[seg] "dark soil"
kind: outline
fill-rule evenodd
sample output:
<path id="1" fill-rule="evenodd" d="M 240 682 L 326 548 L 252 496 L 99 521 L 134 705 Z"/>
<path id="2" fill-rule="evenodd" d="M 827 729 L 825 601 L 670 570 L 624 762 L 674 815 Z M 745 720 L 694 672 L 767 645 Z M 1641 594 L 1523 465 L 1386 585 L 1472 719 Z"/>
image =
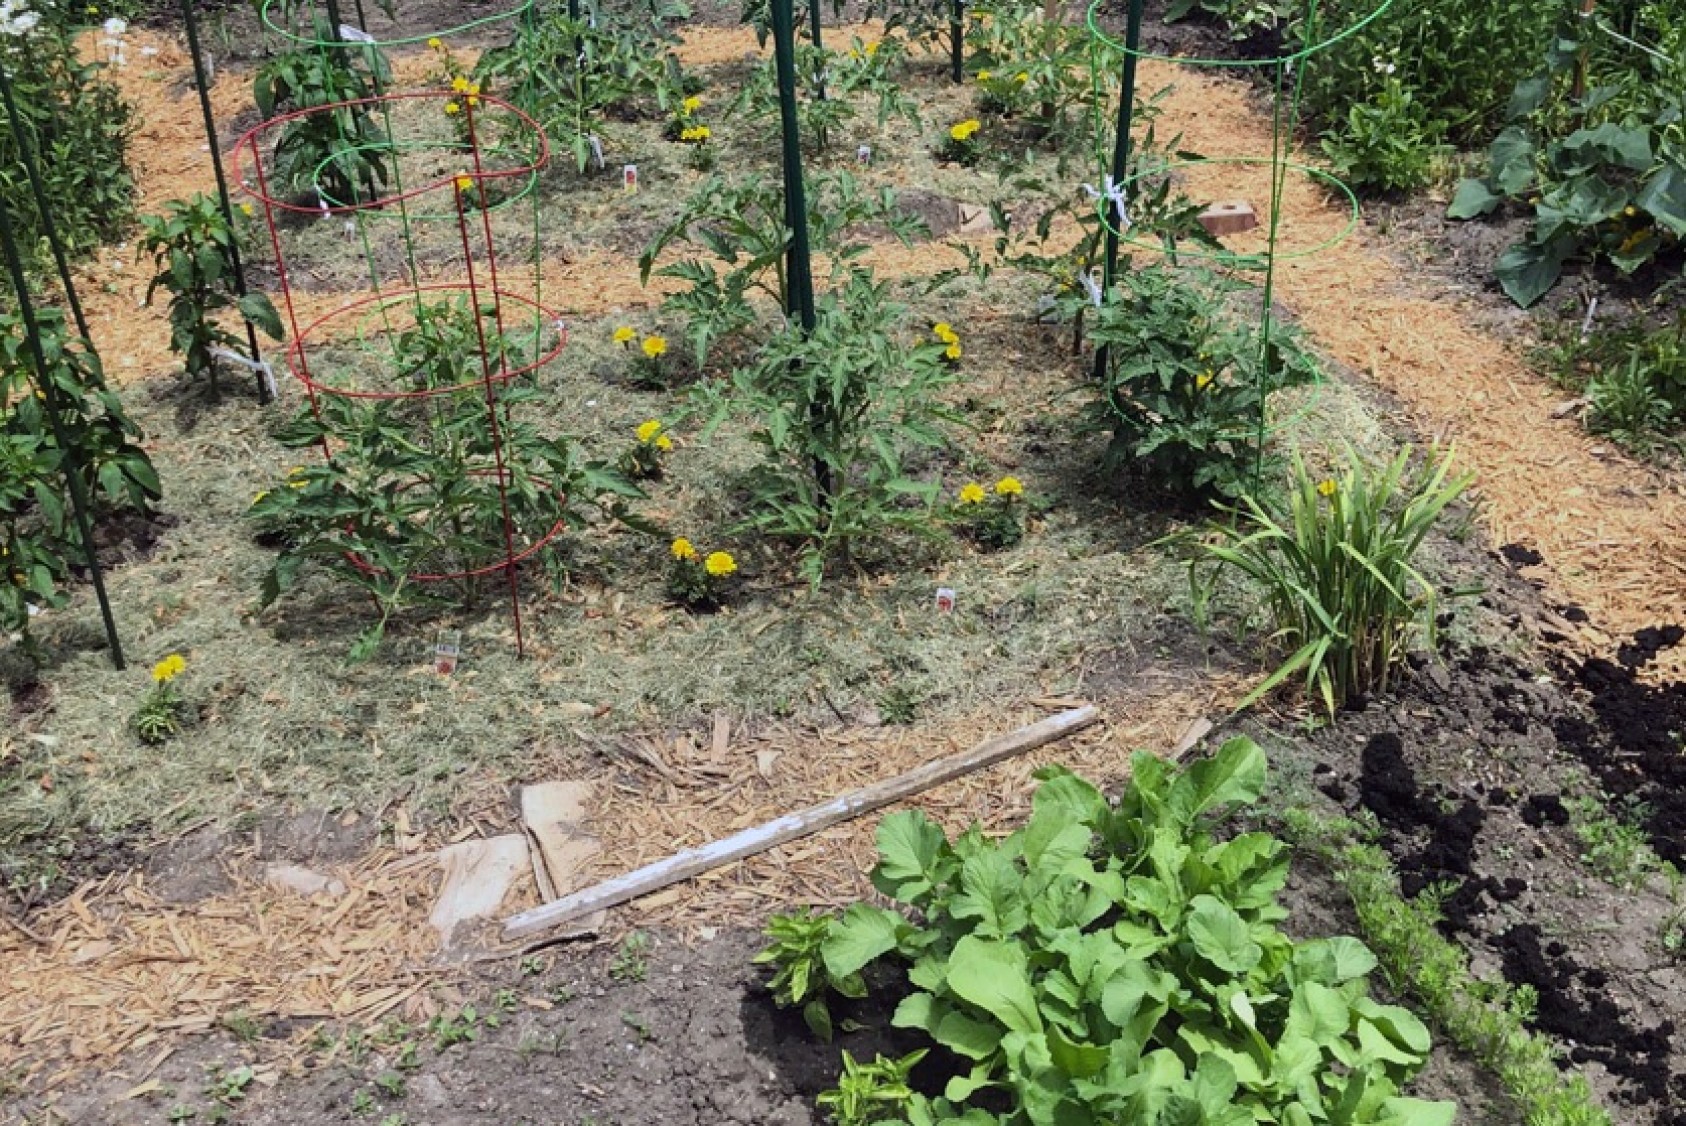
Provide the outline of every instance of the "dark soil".
<path id="1" fill-rule="evenodd" d="M 1679 685 L 1647 685 L 1634 675 L 1657 651 L 1680 641 L 1680 630 L 1662 627 L 1637 634 L 1613 660 L 1565 663 L 1556 676 L 1492 649 L 1473 647 L 1439 670 L 1427 665 L 1395 695 L 1370 701 L 1310 739 L 1316 788 L 1349 810 L 1366 809 L 1379 823 L 1407 895 L 1443 894 L 1443 929 L 1469 949 L 1476 973 L 1534 987 L 1540 998 L 1534 1026 L 1559 1042 L 1616 1110 L 1619 1122 L 1686 1123 L 1686 1058 L 1675 1029 L 1686 1017 L 1680 974 L 1660 945 L 1659 928 L 1671 909 L 1661 886 L 1630 893 L 1605 884 L 1584 867 L 1563 794 L 1592 792 L 1579 763 L 1608 793 L 1643 801 L 1651 811 L 1646 824 L 1660 853 L 1679 857 L 1686 820 L 1679 732 L 1686 728 L 1686 691 Z M 1488 598 L 1494 608 L 1510 609 L 1526 599 L 1526 587 L 1507 574 Z"/>

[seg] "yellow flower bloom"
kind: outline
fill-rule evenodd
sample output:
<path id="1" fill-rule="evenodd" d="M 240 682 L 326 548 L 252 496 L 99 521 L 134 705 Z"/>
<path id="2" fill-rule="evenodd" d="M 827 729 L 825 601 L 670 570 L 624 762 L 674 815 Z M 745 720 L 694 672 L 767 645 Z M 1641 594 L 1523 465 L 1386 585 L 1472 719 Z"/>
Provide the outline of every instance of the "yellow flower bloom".
<path id="1" fill-rule="evenodd" d="M 461 107 L 456 101 L 446 103 L 444 110 L 447 115 L 455 115 L 460 113 Z"/>
<path id="2" fill-rule="evenodd" d="M 985 82 L 989 80 L 991 76 L 991 72 L 986 69 L 977 72 L 976 77 L 978 81 Z"/>
<path id="3" fill-rule="evenodd" d="M 667 343 L 664 337 L 657 335 L 646 336 L 642 343 L 642 350 L 647 357 L 654 360 L 666 353 Z"/>
<path id="4" fill-rule="evenodd" d="M 879 43 L 876 40 L 865 45 L 865 52 L 868 57 L 875 56 L 879 48 Z"/>
<path id="5" fill-rule="evenodd" d="M 952 126 L 949 133 L 952 140 L 963 143 L 970 139 L 982 127 L 977 119 L 968 119 Z"/>
<path id="6" fill-rule="evenodd" d="M 436 37 L 430 37 L 427 41 L 428 48 L 437 51 L 442 50 L 443 44 L 440 38 Z"/>
<path id="7" fill-rule="evenodd" d="M 1196 386 L 1197 390 L 1203 390 L 1212 383 L 1215 377 L 1213 371 L 1207 370 L 1199 374 L 1196 379 Z"/>
<path id="8" fill-rule="evenodd" d="M 473 186 L 473 180 L 469 175 L 459 175 L 456 179 L 456 187 L 460 190 L 464 192 L 470 191 Z"/>
<path id="9" fill-rule="evenodd" d="M 637 426 L 636 435 L 640 442 L 648 443 L 661 434 L 664 428 L 663 423 L 658 420 L 649 420 Z"/>
<path id="10" fill-rule="evenodd" d="M 963 354 L 961 345 L 957 342 L 953 342 L 948 344 L 944 351 L 945 358 L 951 361 L 957 361 L 961 359 Z"/>
<path id="11" fill-rule="evenodd" d="M 252 204 L 248 202 L 244 202 L 240 204 L 240 211 L 248 217 L 253 217 L 255 214 L 255 210 Z"/>
<path id="12" fill-rule="evenodd" d="M 948 322 L 938 322 L 932 329 L 934 335 L 945 344 L 953 344 L 958 342 L 959 336 Z"/>
<path id="13" fill-rule="evenodd" d="M 711 129 L 707 126 L 692 126 L 681 130 L 680 140 L 687 142 L 703 142 L 709 140 L 711 136 Z"/>
<path id="14" fill-rule="evenodd" d="M 693 95 L 685 98 L 682 104 L 682 111 L 686 116 L 696 113 L 701 107 L 703 103 L 703 99 L 697 95 Z"/>
<path id="15" fill-rule="evenodd" d="M 1028 80 L 1028 72 L 1019 72 L 1014 77 L 1014 81 L 1019 84 L 1025 84 Z"/>
<path id="16" fill-rule="evenodd" d="M 982 485 L 975 482 L 971 482 L 962 487 L 958 495 L 959 503 L 964 504 L 981 504 L 987 495 Z"/>
<path id="17" fill-rule="evenodd" d="M 1338 487 L 1336 483 L 1333 479 L 1323 479 L 1316 487 L 1318 493 L 1324 497 L 1332 497 L 1337 491 Z"/>
<path id="18" fill-rule="evenodd" d="M 656 449 L 665 452 L 671 451 L 673 443 L 670 437 L 665 434 L 662 434 L 657 436 L 653 444 Z"/>
<path id="19" fill-rule="evenodd" d="M 157 684 L 167 684 L 185 671 L 185 660 L 178 654 L 171 654 L 153 666 L 152 677 Z"/>
<path id="20" fill-rule="evenodd" d="M 1624 217 L 1632 217 L 1636 215 L 1636 209 L 1632 206 L 1627 206 L 1623 212 Z"/>
<path id="21" fill-rule="evenodd" d="M 458 76 L 452 79 L 451 88 L 454 92 L 461 94 L 468 92 L 469 82 L 465 77 Z"/>
<path id="22" fill-rule="evenodd" d="M 696 561 L 697 556 L 696 550 L 690 541 L 683 537 L 678 537 L 671 543 L 670 552 L 675 560 L 686 562 Z"/>
<path id="23" fill-rule="evenodd" d="M 994 484 L 994 492 L 1001 496 L 1019 496 L 1023 494 L 1023 484 L 1018 478 L 1011 476 L 1005 476 Z"/>
<path id="24" fill-rule="evenodd" d="M 719 578 L 729 576 L 737 571 L 737 566 L 732 555 L 726 552 L 714 552 L 707 556 L 704 562 L 704 569 L 709 575 Z"/>
<path id="25" fill-rule="evenodd" d="M 614 342 L 623 345 L 629 344 L 636 336 L 636 332 L 632 327 L 623 325 L 618 327 L 614 330 L 613 337 Z"/>

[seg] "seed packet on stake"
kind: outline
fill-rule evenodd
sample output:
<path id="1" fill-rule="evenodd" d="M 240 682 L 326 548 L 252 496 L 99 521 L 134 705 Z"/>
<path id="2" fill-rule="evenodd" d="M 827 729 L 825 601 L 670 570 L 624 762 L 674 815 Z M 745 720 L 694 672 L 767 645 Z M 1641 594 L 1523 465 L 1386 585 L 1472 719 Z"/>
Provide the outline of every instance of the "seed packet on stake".
<path id="1" fill-rule="evenodd" d="M 446 676 L 454 674 L 460 660 L 461 648 L 461 636 L 458 630 L 444 630 L 439 633 L 434 652 L 434 668 L 437 675 Z"/>
<path id="2" fill-rule="evenodd" d="M 857 151 L 857 162 L 864 166 L 869 166 L 872 164 L 873 154 L 872 148 L 870 144 L 861 144 Z"/>
<path id="3" fill-rule="evenodd" d="M 957 595 L 953 588 L 938 587 L 935 594 L 935 605 L 938 613 L 952 613 L 955 607 Z"/>
<path id="4" fill-rule="evenodd" d="M 636 193 L 639 186 L 637 165 L 628 164 L 623 167 L 623 190 L 628 194 Z"/>

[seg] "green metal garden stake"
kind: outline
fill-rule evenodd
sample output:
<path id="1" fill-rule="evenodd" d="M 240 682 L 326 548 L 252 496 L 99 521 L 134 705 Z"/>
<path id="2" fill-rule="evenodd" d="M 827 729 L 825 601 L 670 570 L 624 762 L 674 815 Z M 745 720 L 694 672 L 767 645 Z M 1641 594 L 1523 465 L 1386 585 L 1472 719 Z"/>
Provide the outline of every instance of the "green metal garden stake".
<path id="1" fill-rule="evenodd" d="M 954 84 L 962 84 L 964 80 L 964 0 L 951 0 L 950 21 L 951 55 L 951 77 Z"/>
<path id="2" fill-rule="evenodd" d="M 1136 78 L 1145 0 L 1130 0 L 1127 22 L 1124 57 L 1122 62 L 1120 107 L 1115 134 L 1110 173 L 1112 185 L 1121 185 L 1128 175 L 1136 91 Z M 1102 297 L 1110 292 L 1115 280 L 1120 236 L 1120 218 L 1113 214 L 1105 224 L 1102 282 Z M 1094 374 L 1097 381 L 1104 376 L 1110 350 L 1103 344 L 1096 351 Z M 1111 201 L 1103 197 L 1100 206 L 1111 207 Z"/>
<path id="3" fill-rule="evenodd" d="M 4 66 L 0 66 L 0 90 L 11 131 L 16 141 L 21 162 L 24 166 L 45 235 L 52 253 L 60 280 L 80 335 L 91 343 L 91 334 L 75 288 L 67 257 L 38 168 L 26 126 L 17 109 L 9 74 Z"/>
<path id="4" fill-rule="evenodd" d="M 214 114 L 209 95 L 209 83 L 204 69 L 193 0 L 182 0 L 181 7 L 188 45 L 190 50 L 207 142 L 214 171 L 220 208 L 231 234 L 226 257 L 233 277 L 236 296 L 242 299 L 248 295 L 237 237 L 233 237 L 235 222 L 231 198 L 222 164 Z M 261 365 L 262 357 L 256 331 L 250 320 L 244 320 L 251 362 Z M 257 374 L 258 402 L 262 405 L 271 401 L 268 384 L 260 370 Z"/>
<path id="5" fill-rule="evenodd" d="M 787 310 L 799 323 L 805 336 L 813 331 L 817 323 L 796 100 L 793 0 L 771 0 L 776 71 L 780 105 L 786 224 L 790 231 L 790 244 L 787 253 Z M 816 456 L 813 465 L 823 504 L 829 503 L 833 485 L 829 466 Z M 816 401 L 810 409 L 817 415 L 823 415 L 823 406 Z"/>
<path id="6" fill-rule="evenodd" d="M 812 42 L 817 51 L 823 51 L 821 14 L 822 0 L 809 0 L 810 29 Z M 823 101 L 827 98 L 824 67 L 822 65 L 816 79 L 815 97 Z"/>
<path id="7" fill-rule="evenodd" d="M 64 458 L 61 469 L 71 496 L 73 510 L 115 668 L 121 672 L 126 665 L 93 539 L 88 496 L 81 477 L 82 463 L 80 452 L 69 443 L 60 414 L 62 407 L 59 388 L 51 378 L 40 338 L 39 328 L 12 225 L 10 210 L 0 196 L 0 242 L 17 299 L 18 310 L 55 441 Z"/>

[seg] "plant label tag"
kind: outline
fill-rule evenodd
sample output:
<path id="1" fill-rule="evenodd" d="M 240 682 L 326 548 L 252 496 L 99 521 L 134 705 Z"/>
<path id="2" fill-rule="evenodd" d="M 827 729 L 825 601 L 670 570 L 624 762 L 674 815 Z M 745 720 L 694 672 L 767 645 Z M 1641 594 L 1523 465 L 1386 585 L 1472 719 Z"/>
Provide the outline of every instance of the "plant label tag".
<path id="1" fill-rule="evenodd" d="M 940 613 L 952 613 L 955 608 L 957 597 L 956 592 L 953 588 L 939 587 L 935 593 L 935 602 L 936 610 Z"/>
<path id="2" fill-rule="evenodd" d="M 864 166 L 868 166 L 872 165 L 873 153 L 871 145 L 867 144 L 861 144 L 857 151 L 857 162 Z"/>
<path id="3" fill-rule="evenodd" d="M 637 165 L 628 164 L 623 167 L 623 189 L 629 195 L 637 192 L 639 185 Z"/>
<path id="4" fill-rule="evenodd" d="M 458 665 L 461 653 L 460 632 L 452 630 L 447 630 L 440 633 L 434 649 L 434 669 L 439 676 L 449 676 L 454 673 Z"/>

